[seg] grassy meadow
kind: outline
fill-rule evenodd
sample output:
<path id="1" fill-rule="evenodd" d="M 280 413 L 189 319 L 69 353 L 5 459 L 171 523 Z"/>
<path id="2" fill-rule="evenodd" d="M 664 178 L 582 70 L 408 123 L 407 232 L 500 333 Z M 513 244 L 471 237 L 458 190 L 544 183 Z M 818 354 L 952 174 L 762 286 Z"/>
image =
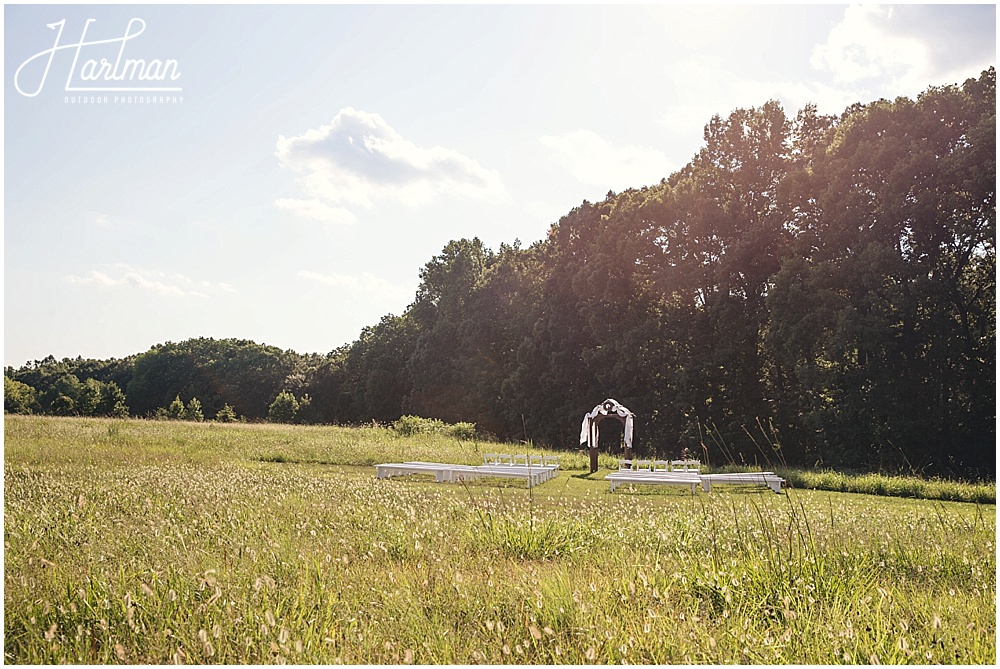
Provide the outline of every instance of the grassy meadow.
<path id="1" fill-rule="evenodd" d="M 432 435 L 400 436 L 390 429 L 66 419 L 7 415 L 4 424 L 4 658 L 6 663 L 202 663 L 669 664 L 931 664 L 994 664 L 996 657 L 996 514 L 994 485 L 880 483 L 866 494 L 868 484 L 818 472 L 814 490 L 797 487 L 810 473 L 784 474 L 796 486 L 780 495 L 752 487 L 714 487 L 711 494 L 676 488 L 621 488 L 612 494 L 602 472 L 590 476 L 583 454 L 561 454 L 561 475 L 529 491 L 522 482 L 479 481 L 462 485 L 435 484 L 429 476 L 376 480 L 373 463 L 424 460 L 476 464 L 481 452 L 517 449 Z"/>

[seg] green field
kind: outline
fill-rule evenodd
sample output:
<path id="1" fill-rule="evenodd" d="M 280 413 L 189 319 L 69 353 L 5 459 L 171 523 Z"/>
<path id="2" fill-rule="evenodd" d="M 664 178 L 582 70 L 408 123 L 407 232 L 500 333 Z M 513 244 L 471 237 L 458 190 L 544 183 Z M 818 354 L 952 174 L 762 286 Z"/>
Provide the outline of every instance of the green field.
<path id="1" fill-rule="evenodd" d="M 7 416 L 4 425 L 4 650 L 6 663 L 467 663 L 540 664 L 667 663 L 813 664 L 928 663 L 993 664 L 996 658 L 996 516 L 995 505 L 885 496 L 826 491 L 792 489 L 781 495 L 753 488 L 719 487 L 693 496 L 682 488 L 622 488 L 611 494 L 601 472 L 589 476 L 583 454 L 563 454 L 561 475 L 529 491 L 521 482 L 439 485 L 429 478 L 375 479 L 374 463 L 407 460 L 481 463 L 479 452 L 514 449 L 426 434 L 402 438 L 389 429 L 210 424 Z M 985 492 L 969 485 L 968 499 L 996 498 L 992 483 Z"/>

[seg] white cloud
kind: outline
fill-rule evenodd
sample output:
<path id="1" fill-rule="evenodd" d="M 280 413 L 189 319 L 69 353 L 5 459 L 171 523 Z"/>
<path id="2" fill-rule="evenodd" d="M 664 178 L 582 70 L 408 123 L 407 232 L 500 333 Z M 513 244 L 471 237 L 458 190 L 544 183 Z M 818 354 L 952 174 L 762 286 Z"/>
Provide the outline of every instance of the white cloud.
<path id="1" fill-rule="evenodd" d="M 330 274 L 325 274 L 303 270 L 298 272 L 298 276 L 315 282 L 356 293 L 362 293 L 388 299 L 405 299 L 412 295 L 411 291 L 378 277 L 368 272 L 364 272 L 359 276 L 348 275 L 336 273 Z"/>
<path id="2" fill-rule="evenodd" d="M 851 104 L 865 99 L 863 93 L 852 87 L 836 87 L 817 82 L 771 81 L 767 82 L 748 80 L 741 80 L 732 83 L 738 99 L 747 101 L 744 106 L 759 107 L 769 100 L 778 100 L 790 119 L 810 102 L 816 104 L 820 114 L 839 114 Z M 719 110 L 719 114 L 724 117 L 733 110 L 724 111 Z M 708 116 L 703 121 L 708 122 Z"/>
<path id="3" fill-rule="evenodd" d="M 278 136 L 276 155 L 281 165 L 300 173 L 299 182 L 309 196 L 306 200 L 280 200 L 275 203 L 308 217 L 326 216 L 332 214 L 335 205 L 356 205 L 371 207 L 374 200 L 389 199 L 412 205 L 426 204 L 444 193 L 476 197 L 495 197 L 504 191 L 498 173 L 484 168 L 476 161 L 454 150 L 436 146 L 426 149 L 406 140 L 377 114 L 345 108 L 328 124 L 293 137 Z"/>
<path id="4" fill-rule="evenodd" d="M 658 183 L 661 179 L 669 176 L 677 167 L 660 151 L 652 148 L 633 145 L 615 145 L 591 131 L 582 129 L 561 135 L 540 137 L 540 141 L 550 152 L 551 159 L 568 171 L 573 177 L 584 183 L 614 190 L 619 190 Z"/>
<path id="5" fill-rule="evenodd" d="M 706 58 L 698 60 L 681 61 L 666 75 L 676 89 L 686 91 L 686 95 L 678 101 L 671 101 L 665 104 L 665 112 L 657 119 L 663 128 L 678 137 L 685 138 L 690 143 L 692 156 L 702 145 L 703 129 L 714 114 L 724 118 L 737 108 L 758 108 L 771 99 L 780 102 L 787 116 L 791 118 L 808 103 L 815 103 L 822 114 L 840 114 L 851 103 L 868 100 L 867 94 L 858 87 L 851 85 L 832 85 L 818 81 L 768 80 L 753 78 L 726 68 L 721 61 Z"/>
<path id="6" fill-rule="evenodd" d="M 274 206 L 289 211 L 302 218 L 320 222 L 326 222 L 338 224 L 350 224 L 356 222 L 356 217 L 349 210 L 342 207 L 334 207 L 316 198 L 308 199 L 283 198 L 275 201 Z"/>
<path id="7" fill-rule="evenodd" d="M 111 265 L 109 272 L 92 270 L 81 276 L 72 275 L 65 277 L 68 283 L 76 285 L 95 285 L 107 288 L 127 287 L 159 295 L 174 297 L 192 297 L 211 300 L 213 294 L 238 292 L 230 284 L 223 282 L 211 282 L 203 280 L 196 280 L 180 274 L 171 274 L 139 269 L 123 264 Z"/>
<path id="8" fill-rule="evenodd" d="M 678 138 L 687 138 L 694 152 L 704 126 L 715 113 L 724 117 L 738 107 L 758 107 L 771 99 L 779 100 L 790 118 L 808 103 L 815 103 L 821 113 L 838 115 L 853 103 L 900 96 L 916 97 L 930 85 L 960 83 L 967 77 L 976 76 L 995 59 L 995 53 L 984 54 L 980 44 L 991 42 L 981 34 L 994 32 L 995 10 L 992 6 L 904 5 L 891 6 L 868 5 L 842 7 L 842 15 L 810 48 L 812 74 L 792 75 L 787 67 L 750 68 L 740 69 L 723 54 L 705 55 L 672 61 L 661 73 L 675 96 L 662 102 L 659 124 Z"/>
<path id="9" fill-rule="evenodd" d="M 520 206 L 524 218 L 532 222 L 536 229 L 544 229 L 549 225 L 557 221 L 578 203 L 571 201 L 559 201 L 532 199 L 523 200 Z"/>
<path id="10" fill-rule="evenodd" d="M 933 82 L 926 81 L 930 68 L 929 48 L 918 38 L 903 34 L 896 34 L 888 27 L 893 18 L 894 8 L 875 5 L 855 6 L 846 9 L 843 21 L 835 26 L 830 32 L 826 43 L 815 47 L 809 61 L 814 68 L 831 72 L 836 82 L 850 84 L 886 76 L 899 80 L 917 78 L 925 85 Z"/>
<path id="11" fill-rule="evenodd" d="M 85 213 L 86 221 L 99 228 L 110 231 L 115 230 L 128 230 L 137 228 L 139 226 L 133 221 L 114 217 L 106 213 L 90 211 Z"/>

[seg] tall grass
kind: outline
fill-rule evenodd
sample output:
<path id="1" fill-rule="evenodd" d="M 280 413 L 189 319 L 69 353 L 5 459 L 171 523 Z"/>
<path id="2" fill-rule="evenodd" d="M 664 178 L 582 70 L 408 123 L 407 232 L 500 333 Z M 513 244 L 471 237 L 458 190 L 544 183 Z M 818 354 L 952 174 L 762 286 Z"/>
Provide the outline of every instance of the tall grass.
<path id="1" fill-rule="evenodd" d="M 993 663 L 995 659 L 995 507 L 794 489 L 783 495 L 738 488 L 694 496 L 672 488 L 648 494 L 610 493 L 602 474 L 588 476 L 586 460 L 530 493 L 520 484 L 437 484 L 426 479 L 376 480 L 370 461 L 423 459 L 476 462 L 483 445 L 434 435 L 401 439 L 390 430 L 197 425 L 8 417 L 5 423 L 5 660 L 10 663 L 316 663 L 669 664 Z"/>
<path id="2" fill-rule="evenodd" d="M 772 424 L 765 425 L 759 419 L 755 429 L 744 428 L 745 434 L 758 450 L 749 464 L 731 448 L 720 431 L 712 424 L 706 425 L 702 437 L 703 442 L 711 442 L 716 450 L 724 454 L 725 462 L 712 467 L 713 471 L 740 471 L 768 469 L 782 475 L 791 486 L 801 489 L 811 489 L 885 496 L 996 504 L 996 481 L 968 483 L 938 478 L 928 479 L 915 475 L 872 473 L 854 473 L 789 467 L 785 461 L 778 433 Z"/>
<path id="3" fill-rule="evenodd" d="M 820 471 L 784 468 L 781 475 L 798 488 L 804 488 L 864 494 L 936 500 L 969 502 L 985 504 L 996 504 L 996 482 L 966 483 L 937 478 L 933 479 L 925 479 L 914 476 L 890 475 L 873 473 L 851 474 L 827 470 Z"/>

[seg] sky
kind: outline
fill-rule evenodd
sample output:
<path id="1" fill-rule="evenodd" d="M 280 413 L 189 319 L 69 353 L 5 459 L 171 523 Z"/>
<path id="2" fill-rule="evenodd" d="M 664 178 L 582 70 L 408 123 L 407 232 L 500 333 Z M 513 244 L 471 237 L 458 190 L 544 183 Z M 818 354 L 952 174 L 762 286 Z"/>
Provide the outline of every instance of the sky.
<path id="1" fill-rule="evenodd" d="M 543 239 L 550 225 L 585 200 L 600 201 L 608 192 L 655 184 L 689 162 L 702 146 L 703 128 L 712 116 L 778 100 L 789 117 L 810 102 L 823 114 L 839 114 L 852 103 L 915 96 L 930 86 L 960 84 L 996 63 L 996 5 L 492 5 L 4 5 L 4 364 L 15 367 L 46 357 L 122 358 L 160 343 L 198 337 L 247 339 L 303 353 L 325 353 L 356 339 L 363 328 L 407 309 L 419 284 L 419 270 L 452 239 L 479 237 L 489 247 Z"/>

